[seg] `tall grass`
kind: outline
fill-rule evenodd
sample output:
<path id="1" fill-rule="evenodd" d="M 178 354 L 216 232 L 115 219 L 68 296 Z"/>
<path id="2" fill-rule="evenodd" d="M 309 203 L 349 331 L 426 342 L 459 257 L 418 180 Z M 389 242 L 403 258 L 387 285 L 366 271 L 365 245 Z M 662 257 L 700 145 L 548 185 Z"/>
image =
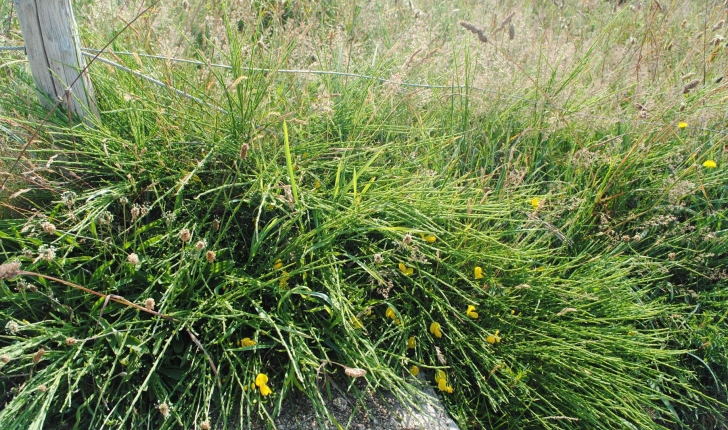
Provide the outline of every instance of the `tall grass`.
<path id="1" fill-rule="evenodd" d="M 325 406 L 333 376 L 361 396 L 350 374 L 413 405 L 420 396 L 412 365 L 422 370 L 461 428 L 717 428 L 726 427 L 726 241 L 725 134 L 720 131 L 722 84 L 714 84 L 723 60 L 709 60 L 716 45 L 689 43 L 671 33 L 694 31 L 721 16 L 717 6 L 683 24 L 690 11 L 678 1 L 613 9 L 606 1 L 562 7 L 535 1 L 519 9 L 511 2 L 483 11 L 464 2 L 455 13 L 440 2 L 410 6 L 255 2 L 248 9 L 211 2 L 153 11 L 143 26 L 117 39 L 114 50 L 153 50 L 152 40 L 187 57 L 230 64 L 231 70 L 121 57 L 117 60 L 206 101 L 199 103 L 105 65 L 93 64 L 90 70 L 102 115 L 98 125 L 70 124 L 62 113 L 52 116 L 15 171 L 12 162 L 45 113 L 37 103 L 29 70 L 8 60 L 0 70 L 1 153 L 8 187 L 1 202 L 0 262 L 21 262 L 22 275 L 1 279 L 2 428 L 46 428 L 64 422 L 74 427 L 247 428 L 270 425 L 292 395 L 311 398 L 320 428 L 338 423 Z M 403 87 L 366 79 L 263 72 L 282 68 L 323 68 L 416 82 L 465 85 L 456 89 Z M 704 65 L 710 79 L 683 95 L 682 74 Z M 461 18 L 475 23 L 490 40 L 484 45 L 457 24 Z M 106 41 L 116 25 L 88 22 L 100 29 L 86 40 Z M 179 40 L 154 32 L 178 16 Z M 513 10 L 514 39 L 496 29 Z M 101 10 L 78 4 L 82 14 Z"/>

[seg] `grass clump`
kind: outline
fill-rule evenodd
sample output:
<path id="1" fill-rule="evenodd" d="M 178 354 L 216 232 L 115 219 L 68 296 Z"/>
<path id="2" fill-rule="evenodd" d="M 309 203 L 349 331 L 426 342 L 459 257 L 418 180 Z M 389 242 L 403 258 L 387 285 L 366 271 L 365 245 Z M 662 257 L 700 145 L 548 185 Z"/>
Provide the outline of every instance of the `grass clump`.
<path id="1" fill-rule="evenodd" d="M 617 73 L 625 65 L 599 50 L 631 22 L 626 8 L 602 23 L 595 13 L 591 38 L 573 45 L 584 56 L 570 68 L 542 63 L 515 63 L 509 42 L 521 34 L 527 18 L 509 11 L 480 32 L 490 40 L 436 54 L 398 56 L 397 44 L 371 64 L 356 57 L 370 48 L 358 39 L 392 34 L 345 7 L 315 11 L 316 4 L 256 2 L 252 10 L 223 9 L 223 20 L 198 22 L 194 14 L 222 5 L 184 5 L 191 46 L 198 58 L 231 64 L 230 70 L 119 60 L 183 88 L 195 101 L 98 63 L 90 68 L 102 118 L 96 125 L 70 124 L 62 113 L 51 117 L 16 169 L 13 162 L 45 113 L 35 102 L 31 75 L 19 64 L 5 67 L 0 84 L 7 89 L 0 101 L 5 176 L 0 227 L 0 317 L 5 329 L 0 341 L 3 428 L 39 428 L 63 421 L 75 426 L 252 428 L 273 423 L 292 395 L 311 398 L 320 428 L 337 422 L 325 405 L 332 375 L 351 380 L 350 391 L 387 389 L 407 404 L 417 401 L 419 381 L 410 375 L 414 365 L 437 391 L 461 428 L 718 428 L 726 422 L 725 276 L 725 137 L 711 129 L 713 114 L 700 111 L 714 97 L 695 87 L 677 100 L 664 90 L 648 110 L 661 119 L 646 123 L 633 116 L 605 119 L 629 92 L 633 98 L 644 89 L 616 79 L 590 95 L 597 66 Z M 417 89 L 343 76 L 313 77 L 247 68 L 279 69 L 284 63 L 311 61 L 294 48 L 309 44 L 320 64 L 385 77 L 464 79 L 465 87 Z M 512 84 L 532 98 L 503 98 L 493 105 L 476 89 L 483 60 L 493 55 L 515 70 Z M 532 12 L 557 41 L 575 33 L 552 6 Z M 457 23 L 442 18 L 432 43 L 461 36 Z M 347 25 L 329 35 L 306 29 L 311 23 L 338 21 Z M 405 21 L 428 18 L 420 7 L 398 11 Z M 120 39 L 116 50 L 140 48 L 140 41 Z M 666 30 L 678 24 L 653 13 Z"/>

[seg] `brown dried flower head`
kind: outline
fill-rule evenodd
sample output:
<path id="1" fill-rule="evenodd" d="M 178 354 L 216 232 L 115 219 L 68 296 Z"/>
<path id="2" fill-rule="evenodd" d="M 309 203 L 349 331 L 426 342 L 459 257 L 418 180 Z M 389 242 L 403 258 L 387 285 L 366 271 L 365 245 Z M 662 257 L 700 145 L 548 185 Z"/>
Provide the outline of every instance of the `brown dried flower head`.
<path id="1" fill-rule="evenodd" d="M 218 231 L 220 227 L 220 220 L 218 219 L 214 219 L 213 222 L 213 229 L 214 231 Z"/>
<path id="2" fill-rule="evenodd" d="M 65 340 L 65 344 L 68 346 L 72 346 L 76 344 L 77 342 L 77 341 L 74 337 L 70 337 Z"/>
<path id="3" fill-rule="evenodd" d="M 53 234 L 57 231 L 55 225 L 49 222 L 45 221 L 41 223 L 41 226 L 44 232 L 48 234 Z"/>
<path id="4" fill-rule="evenodd" d="M 346 367 L 345 370 L 345 374 L 353 378 L 358 378 L 363 377 L 367 374 L 366 370 L 359 368 L 352 368 Z"/>
<path id="5" fill-rule="evenodd" d="M 206 253 L 205 257 L 208 263 L 212 263 L 214 262 L 216 258 L 216 254 L 214 251 L 210 250 L 209 249 Z"/>
<path id="6" fill-rule="evenodd" d="M 0 265 L 0 279 L 8 279 L 16 277 L 19 274 L 21 265 L 20 262 L 11 262 Z"/>
<path id="7" fill-rule="evenodd" d="M 154 310 L 156 304 L 154 299 L 152 298 L 147 298 L 144 305 L 147 310 Z"/>
<path id="8" fill-rule="evenodd" d="M 42 348 L 41 348 L 34 354 L 33 358 L 33 362 L 35 366 L 36 365 L 41 361 L 44 354 L 45 354 L 45 350 Z"/>
<path id="9" fill-rule="evenodd" d="M 408 233 L 404 236 L 403 241 L 404 245 L 409 245 L 412 241 L 412 235 L 409 233 Z"/>
<path id="10" fill-rule="evenodd" d="M 169 417 L 171 410 L 170 406 L 165 402 L 162 402 L 158 407 L 159 412 L 160 412 L 165 419 Z"/>
<path id="11" fill-rule="evenodd" d="M 249 149 L 250 147 L 248 143 L 243 143 L 241 146 L 240 153 L 240 157 L 243 161 L 244 160 L 247 158 Z"/>
<path id="12" fill-rule="evenodd" d="M 130 264 L 135 265 L 139 264 L 140 261 L 138 256 L 136 253 L 132 253 L 127 256 L 127 260 Z"/>
<path id="13" fill-rule="evenodd" d="M 700 84 L 700 80 L 696 79 L 691 81 L 684 86 L 682 91 L 684 95 L 685 94 L 689 93 L 689 91 L 695 88 Z"/>
<path id="14" fill-rule="evenodd" d="M 205 249 L 207 245 L 207 244 L 205 240 L 200 240 L 196 242 L 195 247 L 195 248 L 197 251 L 201 251 Z"/>
<path id="15" fill-rule="evenodd" d="M 10 362 L 10 357 L 7 355 L 3 355 L 1 356 L 0 357 L 0 362 L 3 362 L 1 363 L 6 364 Z"/>
<path id="16" fill-rule="evenodd" d="M 203 430 L 209 430 L 211 429 L 211 425 L 209 421 L 205 420 L 200 423 L 200 429 Z"/>
<path id="17" fill-rule="evenodd" d="M 42 384 L 37 387 L 37 390 L 42 393 L 46 392 L 48 389 L 46 385 L 44 384 Z"/>
<path id="18" fill-rule="evenodd" d="M 189 242 L 191 238 L 191 233 L 189 229 L 185 228 L 179 232 L 179 236 L 183 243 Z"/>

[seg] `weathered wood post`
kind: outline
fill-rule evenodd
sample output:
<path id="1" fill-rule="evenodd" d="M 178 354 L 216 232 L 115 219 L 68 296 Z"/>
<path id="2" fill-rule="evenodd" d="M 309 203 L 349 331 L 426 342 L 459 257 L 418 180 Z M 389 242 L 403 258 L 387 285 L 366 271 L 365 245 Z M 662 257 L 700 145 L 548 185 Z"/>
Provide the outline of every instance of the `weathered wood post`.
<path id="1" fill-rule="evenodd" d="M 85 66 L 85 62 L 81 53 L 79 36 L 70 0 L 14 0 L 33 77 L 36 85 L 48 98 L 41 96 L 41 103 L 51 108 L 60 96 L 64 106 L 87 123 L 90 115 L 99 116 L 90 79 L 87 72 L 82 72 Z M 75 81 L 68 94 L 66 88 Z M 83 75 L 78 78 L 79 72 Z"/>

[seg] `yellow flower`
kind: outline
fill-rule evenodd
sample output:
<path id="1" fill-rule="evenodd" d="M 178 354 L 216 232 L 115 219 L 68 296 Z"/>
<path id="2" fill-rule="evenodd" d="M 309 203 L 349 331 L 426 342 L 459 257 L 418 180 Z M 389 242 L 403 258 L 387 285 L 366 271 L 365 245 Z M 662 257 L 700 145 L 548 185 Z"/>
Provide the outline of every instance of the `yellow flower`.
<path id="1" fill-rule="evenodd" d="M 357 329 L 362 329 L 363 327 L 363 325 L 360 319 L 355 317 L 352 317 L 351 319 L 351 323 L 354 328 Z"/>
<path id="2" fill-rule="evenodd" d="M 473 319 L 477 319 L 479 315 L 478 314 L 475 310 L 476 309 L 475 306 L 469 304 L 466 313 L 466 315 Z"/>
<path id="3" fill-rule="evenodd" d="M 419 370 L 418 366 L 414 365 L 412 365 L 409 370 L 409 371 L 412 376 L 416 376 L 419 374 Z"/>
<path id="4" fill-rule="evenodd" d="M 501 338 L 499 336 L 499 330 L 496 330 L 494 335 L 488 335 L 486 339 L 487 342 L 491 344 L 499 343 L 501 340 Z"/>
<path id="5" fill-rule="evenodd" d="M 435 374 L 435 381 L 437 382 L 438 386 L 439 389 L 444 392 L 452 393 L 453 391 L 452 387 L 451 386 L 447 384 L 447 377 L 444 371 L 440 370 L 437 370 Z"/>
<path id="6" fill-rule="evenodd" d="M 688 125 L 687 122 L 679 122 L 677 127 L 680 129 L 684 129 L 687 128 Z"/>
<path id="7" fill-rule="evenodd" d="M 247 337 L 246 337 L 241 340 L 240 341 L 240 346 L 244 347 L 248 347 L 256 345 L 256 342 Z"/>
<path id="8" fill-rule="evenodd" d="M 395 320 L 396 318 L 396 314 L 393 308 L 389 306 L 385 313 L 385 316 L 390 319 Z"/>
<path id="9" fill-rule="evenodd" d="M 428 242 L 429 243 L 433 243 L 437 240 L 436 236 L 432 235 L 427 235 L 423 233 L 420 234 L 420 235 L 422 239 Z"/>
<path id="10" fill-rule="evenodd" d="M 282 260 L 280 259 L 278 259 L 273 266 L 273 269 L 276 270 L 281 269 L 283 266 Z"/>
<path id="11" fill-rule="evenodd" d="M 412 336 L 408 339 L 407 343 L 408 349 L 414 349 L 416 344 L 415 338 L 416 337 Z"/>
<path id="12" fill-rule="evenodd" d="M 407 276 L 412 275 L 414 271 L 414 268 L 409 268 L 403 263 L 399 263 L 398 267 L 402 272 L 404 274 Z"/>
<path id="13" fill-rule="evenodd" d="M 260 392 L 262 396 L 267 396 L 272 393 L 272 390 L 265 384 L 264 384 L 259 387 L 260 388 Z"/>
<path id="14" fill-rule="evenodd" d="M 440 324 L 436 322 L 432 322 L 429 329 L 432 334 L 438 338 L 442 337 L 441 329 L 441 325 Z"/>
<path id="15" fill-rule="evenodd" d="M 279 287 L 284 289 L 288 287 L 289 273 L 286 271 L 282 271 L 282 275 L 279 281 Z"/>
<path id="16" fill-rule="evenodd" d="M 267 385 L 268 379 L 267 375 L 260 373 L 256 376 L 255 382 L 255 386 L 259 387 L 263 385 Z M 256 387 L 250 387 L 254 389 Z"/>
<path id="17" fill-rule="evenodd" d="M 717 166 L 716 162 L 711 159 L 708 159 L 710 160 L 706 160 L 702 165 L 704 165 L 702 166 L 708 169 L 713 169 L 717 167 Z"/>
<path id="18" fill-rule="evenodd" d="M 475 279 L 481 279 L 484 277 L 482 268 L 480 266 L 476 266 L 474 269 L 474 275 Z"/>
<path id="19" fill-rule="evenodd" d="M 538 209 L 539 205 L 539 199 L 536 197 L 535 197 L 529 201 L 534 210 Z"/>

